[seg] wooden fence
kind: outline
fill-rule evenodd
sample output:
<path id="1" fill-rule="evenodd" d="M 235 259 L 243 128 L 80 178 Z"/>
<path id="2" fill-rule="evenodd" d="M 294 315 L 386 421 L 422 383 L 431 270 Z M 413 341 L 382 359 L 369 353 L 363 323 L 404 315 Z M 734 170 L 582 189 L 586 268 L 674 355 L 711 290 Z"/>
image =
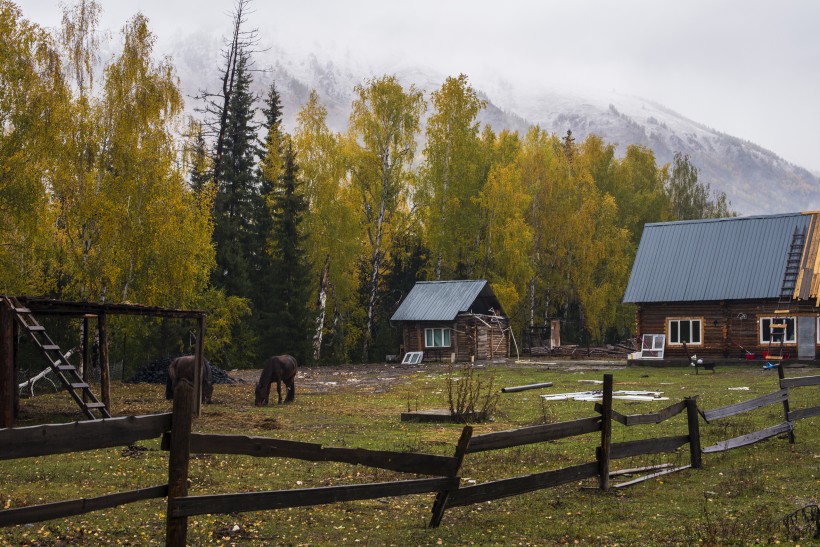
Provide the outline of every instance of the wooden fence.
<path id="1" fill-rule="evenodd" d="M 318 444 L 259 437 L 191 433 L 193 400 L 191 383 L 183 381 L 178 385 L 172 413 L 0 430 L 0 459 L 25 458 L 129 445 L 138 441 L 162 437 L 162 448 L 169 451 L 169 484 L 89 498 L 0 510 L 0 527 L 77 515 L 142 500 L 167 497 L 166 545 L 186 545 L 188 516 L 255 511 L 423 493 L 436 493 L 430 526 L 439 526 L 446 509 L 523 494 L 597 476 L 599 489 L 620 488 L 664 474 L 702 466 L 701 455 L 741 447 L 787 432 L 794 443 L 793 424 L 798 420 L 820 415 L 820 406 L 793 410 L 789 406 L 789 389 L 820 385 L 820 375 L 785 379 L 781 365 L 779 372 L 780 391 L 714 410 L 699 410 L 695 398 L 689 398 L 650 414 L 624 415 L 612 409 L 612 375 L 605 375 L 601 403 L 594 405 L 598 416 L 474 436 L 470 426 L 464 427 L 453 456 L 329 447 Z M 427 476 L 408 480 L 314 488 L 192 496 L 188 495 L 188 473 L 192 454 L 238 454 L 259 457 L 284 457 L 304 460 L 341 462 Z M 591 461 L 570 467 L 461 487 L 459 473 L 466 455 L 562 439 L 599 432 L 600 442 Z M 709 422 L 777 403 L 783 404 L 785 422 L 701 449 L 699 415 Z M 611 443 L 613 421 L 627 427 L 661 423 L 686 411 L 687 434 Z M 663 465 L 610 472 L 610 461 L 628 457 L 673 452 L 688 443 L 690 464 L 678 467 Z M 611 485 L 609 478 L 630 472 L 662 469 L 630 481 Z"/>

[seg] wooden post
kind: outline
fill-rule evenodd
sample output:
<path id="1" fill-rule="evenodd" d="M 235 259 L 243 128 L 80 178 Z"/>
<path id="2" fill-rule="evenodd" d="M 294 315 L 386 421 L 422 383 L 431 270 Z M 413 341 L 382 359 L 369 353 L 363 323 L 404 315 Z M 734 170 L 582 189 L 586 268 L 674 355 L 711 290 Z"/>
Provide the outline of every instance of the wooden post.
<path id="1" fill-rule="evenodd" d="M 90 372 L 91 364 L 89 346 L 89 320 L 88 316 L 83 316 L 83 323 L 82 346 L 82 378 L 85 383 L 90 385 L 89 378 L 90 380 Z M 84 402 L 88 402 L 88 391 L 83 389 L 83 398 Z"/>
<path id="2" fill-rule="evenodd" d="M 204 335 L 205 329 L 204 324 L 205 316 L 200 316 L 197 321 L 197 327 L 198 331 L 197 336 L 195 354 L 195 367 L 194 371 L 195 387 L 195 394 L 196 394 L 194 406 L 196 416 L 199 417 L 201 413 L 202 390 L 203 390 L 201 373 L 204 360 Z"/>
<path id="3" fill-rule="evenodd" d="M 171 436 L 170 443 L 166 530 L 166 545 L 185 547 L 187 540 L 187 517 L 172 517 L 171 512 L 171 504 L 174 499 L 188 496 L 188 476 L 190 456 L 190 443 L 193 405 L 194 386 L 186 379 L 180 379 L 177 383 L 174 393 Z"/>
<path id="4" fill-rule="evenodd" d="M 12 350 L 13 372 L 14 383 L 14 411 L 13 413 L 15 421 L 19 416 L 20 391 L 17 387 L 17 380 L 19 377 L 19 363 L 18 359 L 19 351 L 19 326 L 16 321 L 12 321 L 12 337 L 13 341 Z"/>
<path id="5" fill-rule="evenodd" d="M 0 301 L 0 428 L 9 428 L 14 426 L 14 398 L 16 378 L 14 374 L 14 361 L 13 312 L 5 299 Z"/>
<path id="6" fill-rule="evenodd" d="M 456 448 L 455 457 L 457 461 L 455 468 L 447 476 L 453 477 L 458 475 L 461 466 L 472 435 L 473 430 L 472 426 L 464 426 L 462 433 Z M 444 490 L 437 493 L 432 510 L 432 516 L 429 527 L 434 528 L 439 526 L 446 508 L 446 504 L 450 494 L 450 490 Z"/>
<path id="7" fill-rule="evenodd" d="M 612 413 L 613 377 L 611 374 L 605 374 L 604 378 L 602 404 L 601 443 L 598 453 L 599 461 L 599 488 L 605 491 L 609 489 L 609 475 L 611 444 Z"/>
<path id="8" fill-rule="evenodd" d="M 110 389 L 109 349 L 108 344 L 106 314 L 103 312 L 98 315 L 99 350 L 100 366 L 101 401 L 105 406 L 109 413 L 113 415 L 113 411 L 111 406 Z"/>
<path id="9" fill-rule="evenodd" d="M 690 458 L 690 463 L 692 468 L 698 469 L 702 469 L 702 456 L 699 425 L 699 414 L 697 410 L 697 402 L 696 397 L 686 397 L 685 399 L 687 414 L 687 420 L 689 436 Z"/>
<path id="10" fill-rule="evenodd" d="M 790 410 L 790 406 L 787 392 L 785 399 L 783 400 L 784 418 L 787 422 Z M 785 375 L 782 363 L 777 366 L 779 380 L 781 381 L 785 379 Z M 789 443 L 793 444 L 795 441 L 794 431 L 793 428 L 790 428 L 788 434 L 789 439 Z"/>

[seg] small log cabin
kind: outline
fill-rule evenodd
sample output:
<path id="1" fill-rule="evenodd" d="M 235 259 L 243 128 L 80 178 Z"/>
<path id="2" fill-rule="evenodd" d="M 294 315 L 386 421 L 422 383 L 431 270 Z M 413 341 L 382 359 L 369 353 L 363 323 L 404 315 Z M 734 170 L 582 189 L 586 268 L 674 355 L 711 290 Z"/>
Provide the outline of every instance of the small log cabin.
<path id="1" fill-rule="evenodd" d="M 499 359 L 508 357 L 510 349 L 509 321 L 489 283 L 484 280 L 460 280 L 419 282 L 410 291 L 391 318 L 391 323 L 402 327 L 403 353 L 414 351 L 423 351 L 426 360 L 451 360 L 462 361 Z"/>
<path id="2" fill-rule="evenodd" d="M 820 339 L 818 298 L 820 291 L 820 232 L 817 212 L 646 224 L 623 301 L 636 304 L 636 331 L 638 335 L 664 335 L 653 338 L 663 344 L 663 360 L 687 360 L 687 353 L 716 358 L 781 359 L 815 360 Z"/>

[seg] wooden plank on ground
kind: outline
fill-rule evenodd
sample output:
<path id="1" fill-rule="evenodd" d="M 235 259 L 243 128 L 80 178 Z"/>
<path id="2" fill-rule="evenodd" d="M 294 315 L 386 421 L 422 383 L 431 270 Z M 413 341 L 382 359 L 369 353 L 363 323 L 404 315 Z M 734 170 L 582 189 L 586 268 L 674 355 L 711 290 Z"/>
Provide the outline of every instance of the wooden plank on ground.
<path id="1" fill-rule="evenodd" d="M 194 432 L 191 436 L 190 451 L 194 453 L 209 454 L 236 454 L 260 457 L 287 457 L 310 461 L 330 461 L 386 469 L 400 472 L 442 476 L 450 474 L 458 465 L 455 457 L 403 452 L 379 451 L 355 448 L 324 447 L 319 444 L 260 437 L 252 437 L 240 435 L 199 434 Z"/>
<path id="2" fill-rule="evenodd" d="M 683 435 L 679 436 L 675 436 L 645 439 L 616 443 L 611 444 L 610 459 L 616 459 L 641 455 L 654 454 L 670 452 L 689 442 L 689 435 Z"/>
<path id="3" fill-rule="evenodd" d="M 115 507 L 133 502 L 163 497 L 167 496 L 168 490 L 168 484 L 89 498 L 85 498 L 39 505 L 0 510 L 0 526 L 7 526 L 31 523 L 88 513 L 94 511 Z"/>
<path id="4" fill-rule="evenodd" d="M 66 453 L 128 445 L 138 441 L 156 438 L 171 427 L 171 413 L 164 414 L 110 418 L 100 420 L 51 425 L 43 425 L 9 429 L 0 429 L 0 460 Z"/>
<path id="5" fill-rule="evenodd" d="M 791 388 L 805 386 L 820 385 L 820 375 L 816 375 L 814 376 L 810 376 L 789 378 L 785 378 L 780 381 L 780 388 Z"/>
<path id="6" fill-rule="evenodd" d="M 592 462 L 557 470 L 499 480 L 460 489 L 451 493 L 448 502 L 448 507 L 464 506 L 526 493 L 557 486 L 595 476 L 598 472 L 598 462 Z"/>
<path id="7" fill-rule="evenodd" d="M 817 416 L 820 416 L 820 406 L 815 407 L 790 411 L 787 416 L 787 420 L 791 422 L 797 421 L 799 420 Z"/>
<path id="8" fill-rule="evenodd" d="M 660 464 L 641 467 L 633 468 L 621 469 L 623 470 L 610 471 L 610 477 L 614 477 L 623 475 L 634 474 L 647 471 L 652 471 L 660 469 L 665 469 L 673 467 L 673 464 L 669 463 L 663 463 L 665 464 Z"/>
<path id="9" fill-rule="evenodd" d="M 466 453 L 472 453 L 541 442 L 575 436 L 598 431 L 601 429 L 601 417 L 592 417 L 572 421 L 528 427 L 485 434 L 472 437 Z"/>
<path id="10" fill-rule="evenodd" d="M 790 423 L 786 422 L 756 432 L 719 442 L 709 447 L 703 449 L 703 453 L 712 453 L 724 451 L 752 444 L 778 435 L 790 431 L 792 427 Z"/>
<path id="11" fill-rule="evenodd" d="M 624 425 L 629 426 L 648 424 L 657 424 L 671 418 L 685 410 L 686 405 L 685 401 L 681 401 L 654 413 L 630 415 L 625 415 L 612 410 L 613 419 Z M 595 410 L 600 413 L 603 407 L 600 403 L 595 403 Z"/>
<path id="12" fill-rule="evenodd" d="M 502 388 L 502 393 L 510 393 L 523 391 L 532 389 L 536 389 L 548 387 L 552 387 L 554 382 L 544 382 L 542 383 L 538 383 L 518 386 L 506 387 Z"/>
<path id="13" fill-rule="evenodd" d="M 776 403 L 781 403 L 788 398 L 788 389 L 781 389 L 781 390 L 752 399 L 717 409 L 703 411 L 703 418 L 708 422 L 753 410 L 765 406 Z"/>
<path id="14" fill-rule="evenodd" d="M 678 467 L 661 471 L 647 475 L 636 478 L 632 480 L 612 485 L 615 488 L 620 488 L 629 486 L 652 479 L 657 477 L 691 468 L 691 465 L 687 465 Z"/>
<path id="15" fill-rule="evenodd" d="M 433 492 L 441 490 L 458 488 L 460 480 L 457 476 L 431 479 L 422 479 L 382 483 L 375 483 L 303 489 L 197 496 L 190 496 L 169 501 L 169 514 L 174 517 L 180 517 L 204 514 L 222 514 L 276 509 L 326 504 L 338 502 L 379 498 Z"/>

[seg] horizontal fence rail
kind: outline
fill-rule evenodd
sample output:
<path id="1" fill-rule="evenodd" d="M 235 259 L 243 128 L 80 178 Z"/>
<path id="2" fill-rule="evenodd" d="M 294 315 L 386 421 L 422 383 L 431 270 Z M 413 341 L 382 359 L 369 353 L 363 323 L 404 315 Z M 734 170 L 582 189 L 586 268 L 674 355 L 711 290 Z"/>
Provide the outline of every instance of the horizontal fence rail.
<path id="1" fill-rule="evenodd" d="M 473 453 L 517 446 L 554 440 L 600 431 L 602 422 L 601 417 L 592 417 L 572 421 L 528 427 L 473 436 L 466 452 Z"/>
<path id="2" fill-rule="evenodd" d="M 190 496 L 169 501 L 169 514 L 173 517 L 181 517 L 202 514 L 221 514 L 239 512 L 244 512 L 326 504 L 338 502 L 427 493 L 458 488 L 459 477 L 446 477 L 444 478 L 411 480 L 405 481 L 324 487 L 307 489 L 196 496 Z"/>
<path id="3" fill-rule="evenodd" d="M 780 388 L 789 388 L 811 386 L 816 385 L 820 385 L 820 375 L 814 375 L 816 376 L 797 377 L 789 378 L 785 378 L 780 381 Z"/>
<path id="4" fill-rule="evenodd" d="M 654 413 L 632 415 L 624 415 L 612 409 L 612 418 L 623 425 L 628 426 L 651 424 L 657 424 L 667 420 L 683 412 L 686 408 L 686 401 L 681 401 Z M 596 412 L 602 412 L 603 407 L 600 403 L 596 403 L 595 408 Z"/>
<path id="5" fill-rule="evenodd" d="M 657 454 L 675 451 L 678 448 L 690 442 L 688 434 L 679 436 L 674 436 L 658 438 L 645 439 L 615 443 L 611 445 L 610 459 L 620 459 L 633 456 Z"/>
<path id="6" fill-rule="evenodd" d="M 322 461 L 346 463 L 390 470 L 400 472 L 442 476 L 456 473 L 458 466 L 458 458 L 428 454 L 371 450 L 358 448 L 325 447 L 321 444 L 283 440 L 271 438 L 235 435 L 203 434 L 191 433 L 190 448 L 191 453 L 245 455 L 259 457 L 281 457 L 294 458 L 307 461 Z M 162 448 L 168 451 L 170 444 L 170 437 L 167 433 L 163 438 Z"/>
<path id="7" fill-rule="evenodd" d="M 792 429 L 792 424 L 786 422 L 765 429 L 719 442 L 703 449 L 703 453 L 711 453 L 720 452 L 753 444 L 776 436 L 781 434 L 790 432 Z"/>
<path id="8" fill-rule="evenodd" d="M 448 503 L 450 507 L 469 505 L 554 487 L 567 483 L 597 476 L 599 466 L 598 462 L 592 462 L 557 470 L 510 478 L 489 482 L 474 486 L 461 488 L 451 493 Z"/>
<path id="9" fill-rule="evenodd" d="M 781 390 L 752 399 L 717 409 L 704 411 L 703 416 L 707 422 L 747 412 L 762 407 L 777 403 L 781 403 L 788 398 L 788 389 L 781 389 Z"/>
<path id="10" fill-rule="evenodd" d="M 0 526 L 8 526 L 31 523 L 83 514 L 99 510 L 111 508 L 126 504 L 150 499 L 167 497 L 169 485 L 165 484 L 141 489 L 99 496 L 10 509 L 0 511 Z"/>
<path id="11" fill-rule="evenodd" d="M 54 424 L 16 428 L 0 429 L 0 459 L 13 459 L 84 451 L 130 445 L 138 441 L 156 438 L 171 428 L 172 413 L 145 416 L 131 416 L 62 424 Z"/>

